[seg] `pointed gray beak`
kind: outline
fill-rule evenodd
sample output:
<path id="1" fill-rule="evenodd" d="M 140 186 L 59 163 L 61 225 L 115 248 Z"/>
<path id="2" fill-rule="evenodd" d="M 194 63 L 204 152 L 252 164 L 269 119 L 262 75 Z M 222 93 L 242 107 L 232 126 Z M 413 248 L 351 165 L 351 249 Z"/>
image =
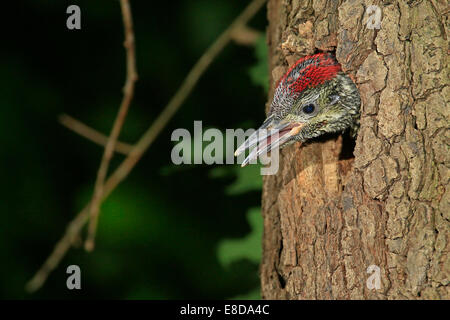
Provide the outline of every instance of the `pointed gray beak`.
<path id="1" fill-rule="evenodd" d="M 247 165 L 252 160 L 258 158 L 261 154 L 265 154 L 274 149 L 278 148 L 289 140 L 293 136 L 297 135 L 304 125 L 303 123 L 282 122 L 275 120 L 274 120 L 272 116 L 266 119 L 261 127 L 257 130 L 240 146 L 239 146 L 235 152 L 236 157 L 246 150 L 254 148 L 241 164 L 242 168 Z"/>

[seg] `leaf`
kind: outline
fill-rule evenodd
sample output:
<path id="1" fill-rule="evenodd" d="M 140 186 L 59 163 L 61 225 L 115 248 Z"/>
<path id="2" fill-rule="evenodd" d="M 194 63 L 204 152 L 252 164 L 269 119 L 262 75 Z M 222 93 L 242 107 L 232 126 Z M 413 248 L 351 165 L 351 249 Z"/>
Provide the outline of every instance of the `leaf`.
<path id="1" fill-rule="evenodd" d="M 228 195 L 236 195 L 251 191 L 258 191 L 262 189 L 262 177 L 260 173 L 261 165 L 257 164 L 253 165 L 250 165 L 243 168 L 239 166 L 222 166 L 214 168 L 210 171 L 209 176 L 212 178 L 217 178 L 221 179 L 230 177 L 235 176 L 236 178 L 233 183 L 232 183 L 226 187 L 225 192 Z"/>
<path id="2" fill-rule="evenodd" d="M 231 298 L 231 300 L 261 300 L 261 288 L 259 287 L 247 293 L 238 295 Z"/>
<path id="3" fill-rule="evenodd" d="M 262 247 L 261 242 L 263 230 L 263 221 L 261 215 L 261 208 L 252 208 L 247 213 L 247 219 L 251 228 L 251 232 L 246 237 L 239 239 L 226 239 L 221 241 L 217 250 L 219 262 L 226 268 L 232 263 L 241 259 L 247 259 L 252 262 L 259 264 L 262 256 Z"/>
<path id="4" fill-rule="evenodd" d="M 257 190 L 262 190 L 262 186 L 261 165 L 249 165 L 243 168 L 236 166 L 234 168 L 237 174 L 237 179 L 230 185 L 225 190 L 226 194 L 230 195 L 234 195 Z"/>
<path id="5" fill-rule="evenodd" d="M 255 85 L 259 85 L 263 87 L 266 93 L 268 92 L 269 86 L 268 60 L 268 50 L 266 42 L 266 38 L 263 34 L 256 42 L 254 47 L 256 59 L 257 60 L 256 64 L 249 69 L 249 74 L 252 81 Z"/>

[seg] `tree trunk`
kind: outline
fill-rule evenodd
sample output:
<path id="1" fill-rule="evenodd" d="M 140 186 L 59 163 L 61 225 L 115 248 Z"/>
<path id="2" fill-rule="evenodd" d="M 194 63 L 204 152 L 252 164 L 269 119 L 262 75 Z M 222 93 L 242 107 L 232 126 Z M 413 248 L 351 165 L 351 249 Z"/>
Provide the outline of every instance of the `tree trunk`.
<path id="1" fill-rule="evenodd" d="M 351 138 L 341 135 L 302 146 L 295 144 L 281 150 L 279 174 L 264 177 L 263 199 L 264 231 L 261 275 L 263 299 L 450 299 L 450 260 L 449 256 L 450 200 L 449 58 L 447 37 L 449 8 L 446 0 L 377 1 L 373 0 L 270 0 L 268 4 L 268 19 L 269 66 L 271 71 L 271 97 L 276 82 L 288 67 L 300 57 L 318 51 L 334 51 L 343 69 L 356 83 L 362 96 L 361 125 L 354 147 Z M 381 10 L 381 29 L 369 29 L 367 22 L 371 16 L 365 9 L 376 4 Z M 377 276 L 378 269 L 380 277 L 379 287 L 372 276 Z"/>

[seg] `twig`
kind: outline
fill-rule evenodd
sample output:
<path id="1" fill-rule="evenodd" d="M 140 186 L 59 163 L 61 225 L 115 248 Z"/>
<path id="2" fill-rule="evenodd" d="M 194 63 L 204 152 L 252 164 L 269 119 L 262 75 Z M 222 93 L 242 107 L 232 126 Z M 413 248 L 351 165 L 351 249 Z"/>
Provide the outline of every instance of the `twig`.
<path id="1" fill-rule="evenodd" d="M 91 201 L 88 233 L 84 248 L 89 251 L 93 251 L 98 220 L 100 203 L 103 192 L 104 185 L 110 162 L 114 153 L 115 146 L 127 113 L 134 94 L 134 85 L 137 79 L 137 75 L 135 59 L 135 48 L 133 26 L 131 11 L 128 0 L 120 0 L 124 27 L 125 39 L 124 46 L 126 50 L 127 70 L 126 78 L 124 88 L 124 95 L 117 115 L 106 145 L 97 175 L 93 197 Z"/>
<path id="2" fill-rule="evenodd" d="M 243 25 L 238 28 L 236 28 L 232 34 L 232 40 L 238 44 L 241 45 L 247 46 L 251 46 L 255 44 L 258 39 L 261 35 L 261 32 L 258 31 L 252 28 L 245 25 Z"/>
<path id="3" fill-rule="evenodd" d="M 229 42 L 231 39 L 231 32 L 238 26 L 245 24 L 252 18 L 265 2 L 267 0 L 253 0 L 225 31 L 216 40 L 201 57 L 193 67 L 176 93 L 158 117 L 135 145 L 130 153 L 106 181 L 101 199 L 104 200 L 127 176 L 173 115 L 175 113 L 192 90 L 200 77 L 214 59 Z M 87 205 L 76 217 L 70 224 L 64 236 L 56 245 L 54 250 L 41 267 L 29 282 L 26 287 L 29 292 L 35 291 L 43 285 L 48 276 L 56 267 L 72 244 L 72 240 L 81 230 L 84 224 L 87 220 L 88 209 L 90 204 Z"/>
<path id="4" fill-rule="evenodd" d="M 48 276 L 57 266 L 61 260 L 73 244 L 77 238 L 81 229 L 85 224 L 87 220 L 88 215 L 89 203 L 69 224 L 64 235 L 58 242 L 55 246 L 51 254 L 31 280 L 26 284 L 25 288 L 27 292 L 33 292 L 39 289 L 43 285 L 46 280 Z"/>
<path id="5" fill-rule="evenodd" d="M 61 114 L 58 119 L 61 124 L 81 136 L 99 145 L 104 146 L 106 145 L 108 139 L 105 135 L 90 127 L 78 120 L 66 114 Z M 132 148 L 132 145 L 122 142 L 118 141 L 116 142 L 115 151 L 121 153 L 125 155 L 129 154 Z"/>

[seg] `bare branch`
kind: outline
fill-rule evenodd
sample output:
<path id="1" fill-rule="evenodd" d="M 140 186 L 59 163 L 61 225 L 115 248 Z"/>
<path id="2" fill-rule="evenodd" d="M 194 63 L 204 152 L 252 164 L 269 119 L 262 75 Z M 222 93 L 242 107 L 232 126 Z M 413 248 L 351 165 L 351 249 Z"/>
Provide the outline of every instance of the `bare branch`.
<path id="1" fill-rule="evenodd" d="M 242 26 L 235 28 L 234 32 L 232 34 L 232 40 L 238 44 L 241 45 L 247 46 L 251 46 L 255 44 L 258 39 L 262 34 L 261 32 L 246 25 L 242 25 Z"/>
<path id="2" fill-rule="evenodd" d="M 104 200 L 128 175 L 154 140 L 181 105 L 197 83 L 200 77 L 225 46 L 230 42 L 232 33 L 235 28 L 246 24 L 256 13 L 267 0 L 253 0 L 233 22 L 216 40 L 207 50 L 196 63 L 187 76 L 181 86 L 162 112 L 140 139 L 133 148 L 130 153 L 106 181 L 104 187 L 100 200 Z M 71 246 L 75 235 L 79 233 L 87 219 L 89 204 L 74 218 L 65 234 L 56 245 L 54 250 L 34 276 L 28 283 L 26 287 L 29 292 L 37 291 L 44 283 L 50 273 L 54 270 Z"/>
<path id="3" fill-rule="evenodd" d="M 101 198 L 103 193 L 104 183 L 108 170 L 110 162 L 114 153 L 115 146 L 126 116 L 134 94 L 134 86 L 137 79 L 137 75 L 135 59 L 135 47 L 133 25 L 130 6 L 128 0 L 120 0 L 122 12 L 125 36 L 124 46 L 126 50 L 127 70 L 125 84 L 123 89 L 124 95 L 117 115 L 112 129 L 106 145 L 98 172 L 94 190 L 94 194 L 91 202 L 89 224 L 87 239 L 85 243 L 85 249 L 89 251 L 93 251 L 99 213 Z"/>
<path id="4" fill-rule="evenodd" d="M 46 280 L 48 276 L 57 266 L 61 260 L 76 240 L 82 228 L 85 224 L 87 220 L 88 215 L 89 203 L 69 224 L 64 235 L 58 242 L 55 246 L 50 256 L 46 260 L 39 270 L 35 275 L 26 285 L 25 289 L 29 292 L 33 292 L 39 289 L 43 285 Z"/>
<path id="5" fill-rule="evenodd" d="M 61 124 L 71 130 L 83 137 L 99 145 L 104 146 L 106 145 L 108 139 L 105 135 L 90 127 L 78 120 L 66 114 L 61 114 L 58 119 Z M 125 155 L 129 154 L 132 148 L 132 145 L 122 142 L 118 141 L 116 142 L 115 151 L 121 153 Z"/>

